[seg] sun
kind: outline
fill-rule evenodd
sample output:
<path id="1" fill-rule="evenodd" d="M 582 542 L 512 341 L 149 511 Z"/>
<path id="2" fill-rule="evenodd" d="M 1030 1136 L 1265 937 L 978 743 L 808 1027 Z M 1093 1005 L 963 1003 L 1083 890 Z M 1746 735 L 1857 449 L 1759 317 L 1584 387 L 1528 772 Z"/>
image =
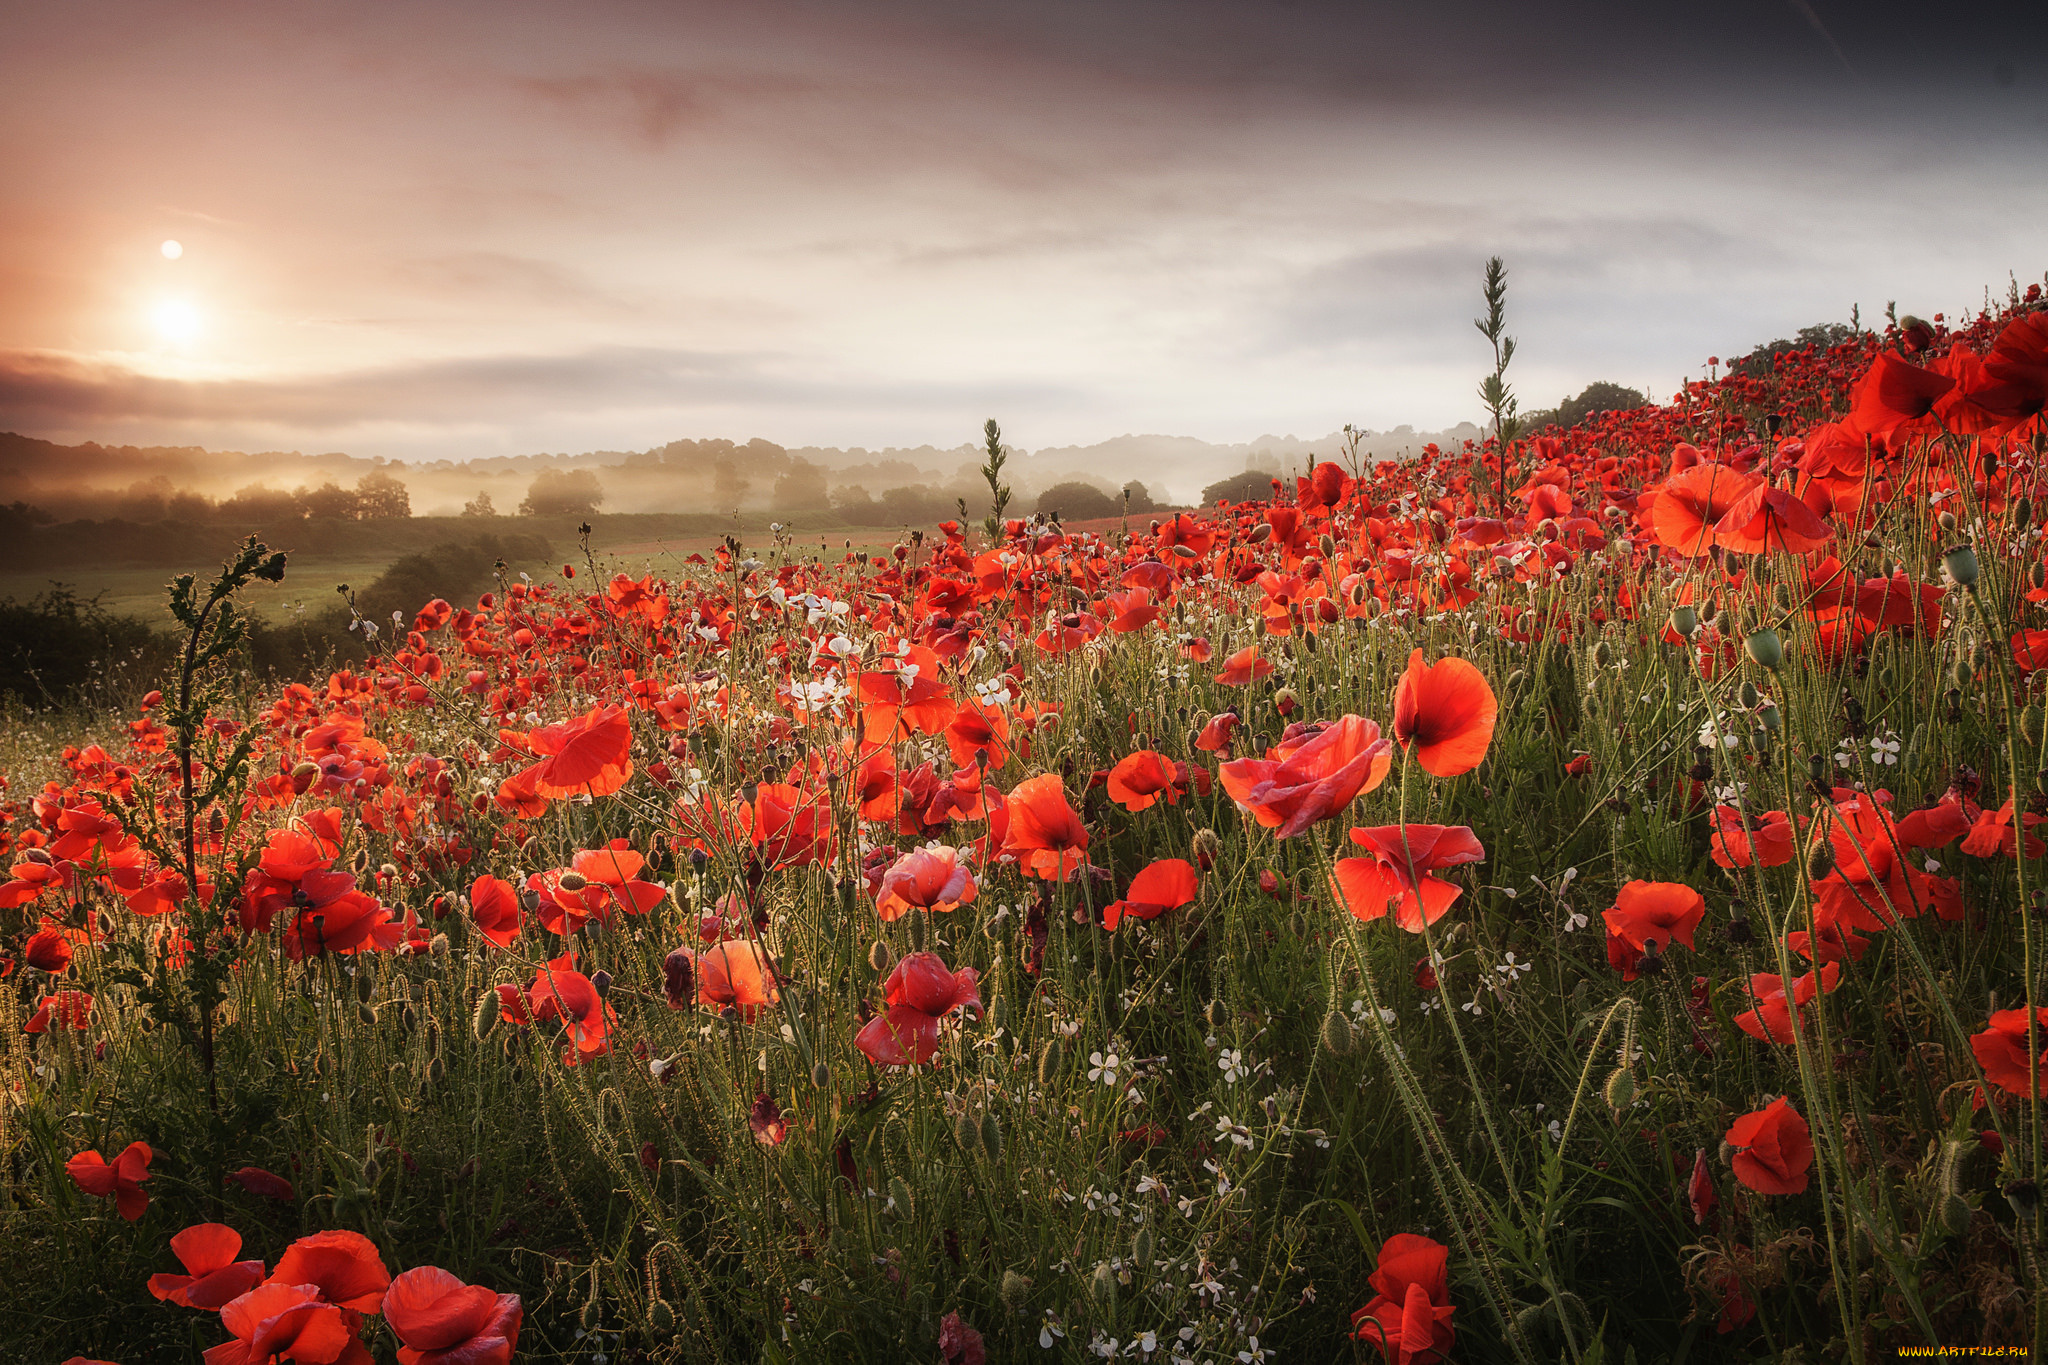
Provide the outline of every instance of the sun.
<path id="1" fill-rule="evenodd" d="M 196 340 L 202 329 L 202 317 L 191 303 L 181 300 L 165 300 L 157 305 L 153 315 L 156 328 L 166 341 L 182 346 Z"/>
<path id="2" fill-rule="evenodd" d="M 177 260 L 182 256 L 184 249 L 181 243 L 174 239 L 163 241 L 160 248 L 161 253 L 166 259 Z"/>

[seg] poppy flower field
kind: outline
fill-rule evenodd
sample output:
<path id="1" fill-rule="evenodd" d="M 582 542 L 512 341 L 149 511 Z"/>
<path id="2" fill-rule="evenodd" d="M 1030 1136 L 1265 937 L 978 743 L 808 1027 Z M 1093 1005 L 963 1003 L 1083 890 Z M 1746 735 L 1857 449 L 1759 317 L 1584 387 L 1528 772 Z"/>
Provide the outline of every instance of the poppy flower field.
<path id="1" fill-rule="evenodd" d="M 237 671 L 238 590 L 289 565 L 261 544 L 170 589 L 184 660 L 122 725 L 7 773 L 0 827 L 0 1224 L 17 1265 L 0 1297 L 15 1358 L 117 1362 L 892 1361 L 1877 1361 L 1910 1344 L 2047 1346 L 2040 1197 L 2048 801 L 2048 498 L 2048 306 L 2035 285 L 1972 318 L 1912 320 L 1690 382 L 1672 401 L 1513 441 L 1376 464 L 1332 457 L 1252 502 L 1083 533 L 1035 518 L 922 528 L 882 551 L 737 537 L 668 577 L 587 560 L 398 622 L 369 662 L 278 688 Z"/>

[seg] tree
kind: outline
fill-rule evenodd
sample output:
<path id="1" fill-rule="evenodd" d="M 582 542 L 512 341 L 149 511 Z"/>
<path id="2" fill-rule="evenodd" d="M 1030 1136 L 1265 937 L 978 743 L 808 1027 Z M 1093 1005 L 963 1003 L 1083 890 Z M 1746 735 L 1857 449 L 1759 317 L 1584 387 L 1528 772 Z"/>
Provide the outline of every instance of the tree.
<path id="1" fill-rule="evenodd" d="M 409 491 L 405 483 L 383 471 L 375 471 L 364 476 L 356 486 L 357 507 L 356 514 L 359 519 L 403 519 L 411 516 Z"/>
<path id="2" fill-rule="evenodd" d="M 1596 381 L 1587 386 L 1579 395 L 1562 400 L 1557 408 L 1525 415 L 1524 426 L 1527 432 L 1537 432 L 1547 427 L 1570 428 L 1589 417 L 1602 412 L 1640 408 L 1647 405 L 1647 397 L 1640 391 L 1607 381 Z"/>
<path id="3" fill-rule="evenodd" d="M 462 514 L 464 517 L 477 518 L 488 518 L 497 516 L 490 493 L 486 491 L 480 491 L 475 499 L 465 503 Z"/>
<path id="4" fill-rule="evenodd" d="M 536 476 L 519 508 L 520 514 L 534 516 L 589 516 L 595 514 L 604 496 L 601 484 L 589 470 L 565 470 L 545 468 Z"/>
<path id="5" fill-rule="evenodd" d="M 1124 510 L 1131 512 L 1150 512 L 1157 509 L 1159 505 L 1151 496 L 1145 484 L 1136 480 L 1131 480 L 1123 485 L 1122 491 L 1124 503 Z"/>
<path id="6" fill-rule="evenodd" d="M 1273 495 L 1272 483 L 1274 475 L 1261 468 L 1254 468 L 1207 485 L 1202 491 L 1201 500 L 1203 506 L 1213 506 L 1224 500 L 1234 503 L 1269 500 Z"/>
<path id="7" fill-rule="evenodd" d="M 775 481 L 773 498 L 776 509 L 788 511 L 818 509 L 828 505 L 828 486 L 825 469 L 799 458 L 791 458 L 786 470 Z"/>
<path id="8" fill-rule="evenodd" d="M 347 520 L 359 519 L 359 496 L 330 480 L 319 488 L 300 492 L 299 499 L 305 515 L 314 519 Z"/>
<path id="9" fill-rule="evenodd" d="M 1041 515 L 1058 515 L 1063 521 L 1075 521 L 1118 516 L 1123 511 L 1120 497 L 1114 497 L 1091 484 L 1077 480 L 1069 480 L 1052 486 L 1040 494 L 1034 509 Z"/>

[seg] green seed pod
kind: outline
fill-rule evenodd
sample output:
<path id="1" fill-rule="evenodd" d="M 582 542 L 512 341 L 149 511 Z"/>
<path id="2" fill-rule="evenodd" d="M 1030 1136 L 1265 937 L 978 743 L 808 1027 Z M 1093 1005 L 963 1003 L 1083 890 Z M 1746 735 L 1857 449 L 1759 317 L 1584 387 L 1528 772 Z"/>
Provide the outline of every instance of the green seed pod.
<path id="1" fill-rule="evenodd" d="M 1977 673 L 1970 659 L 1966 657 L 1958 657 L 1950 668 L 1950 680 L 1957 689 L 1968 689 L 1973 683 Z"/>
<path id="2" fill-rule="evenodd" d="M 1690 604 L 1683 604 L 1673 608 L 1669 617 L 1668 624 L 1670 629 L 1684 639 L 1689 640 L 1699 627 L 1700 621 L 1699 613 Z"/>
<path id="3" fill-rule="evenodd" d="M 1974 1212 L 1970 1204 L 1957 1194 L 1946 1194 L 1939 1201 L 1939 1215 L 1944 1228 L 1952 1235 L 1960 1237 L 1968 1232 Z"/>
<path id="4" fill-rule="evenodd" d="M 1153 1264 L 1155 1252 L 1155 1238 L 1151 1228 L 1142 1228 L 1133 1236 L 1132 1249 L 1133 1262 L 1140 1268 L 1149 1269 Z"/>
<path id="5" fill-rule="evenodd" d="M 373 1027 L 377 1022 L 377 1012 L 371 1005 L 364 1003 L 357 1005 L 357 1015 L 360 1023 L 367 1027 Z"/>
<path id="6" fill-rule="evenodd" d="M 438 1086 L 445 1081 L 447 1067 L 443 1058 L 436 1056 L 429 1061 L 427 1072 L 428 1083 Z"/>
<path id="7" fill-rule="evenodd" d="M 1601 640 L 1594 645 L 1592 653 L 1592 660 L 1596 668 L 1604 669 L 1612 668 L 1614 661 L 1614 653 L 1609 643 L 1605 640 Z"/>
<path id="8" fill-rule="evenodd" d="M 963 1113 L 956 1119 L 954 1126 L 954 1135 L 956 1143 L 970 1158 L 980 1153 L 981 1147 L 980 1130 L 979 1125 L 971 1115 Z"/>
<path id="9" fill-rule="evenodd" d="M 1958 584 L 1967 589 L 1975 586 L 1980 576 L 1980 567 L 1973 547 L 1965 542 L 1945 551 L 1943 563 L 1949 577 Z M 1943 517 L 1953 523 L 1953 518 L 1944 512 Z M 1952 523 L 1944 530 L 1954 530 Z"/>
<path id="10" fill-rule="evenodd" d="M 649 1302 L 647 1318 L 650 1331 L 659 1338 L 665 1338 L 673 1335 L 675 1328 L 675 1315 L 671 1306 L 658 1295 Z"/>
<path id="11" fill-rule="evenodd" d="M 353 985 L 356 997 L 359 1002 L 367 1004 L 374 998 L 375 984 L 373 977 L 367 969 L 360 969 L 355 973 Z"/>
<path id="12" fill-rule="evenodd" d="M 991 1110 L 983 1113 L 980 1125 L 980 1135 L 983 1148 L 991 1161 L 1000 1161 L 1002 1157 L 1004 1140 L 1001 1126 L 995 1114 Z"/>
<path id="13" fill-rule="evenodd" d="M 891 971 L 894 965 L 894 954 L 885 941 L 877 940 L 872 946 L 868 955 L 868 961 L 871 968 L 877 975 L 885 975 Z"/>
<path id="14" fill-rule="evenodd" d="M 1107 1263 L 1100 1263 L 1095 1269 L 1091 1277 L 1089 1289 L 1090 1297 L 1104 1314 L 1113 1313 L 1116 1305 L 1118 1284 L 1115 1273 Z"/>
<path id="15" fill-rule="evenodd" d="M 999 1288 L 999 1298 L 1005 1309 L 1014 1315 L 1022 1314 L 1028 1305 L 1031 1280 L 1015 1270 L 1005 1270 L 1001 1278 Z"/>
<path id="16" fill-rule="evenodd" d="M 480 1043 L 488 1036 L 499 1020 L 499 1000 L 496 992 L 488 988 L 479 993 L 473 1013 L 471 1023 L 472 1034 Z"/>
<path id="17" fill-rule="evenodd" d="M 831 1076 L 830 1067 L 822 1060 L 814 1065 L 812 1072 L 812 1081 L 815 1088 L 822 1089 L 826 1088 L 830 1085 Z"/>
<path id="18" fill-rule="evenodd" d="M 1909 771 L 1917 768 L 1924 756 L 1925 748 L 1926 727 L 1924 723 L 1916 723 L 1911 733 L 1902 758 L 1903 767 Z"/>
<path id="19" fill-rule="evenodd" d="M 1059 1074 L 1062 1060 L 1060 1043 L 1056 1039 L 1049 1041 L 1041 1055 L 1038 1068 L 1038 1079 L 1041 1086 L 1046 1086 Z"/>
<path id="20" fill-rule="evenodd" d="M 1754 683 L 1746 680 L 1741 685 L 1738 692 L 1739 705 L 1746 710 L 1754 710 L 1758 706 L 1761 696 Z"/>
<path id="21" fill-rule="evenodd" d="M 891 1177 L 888 1183 L 888 1192 L 896 1217 L 908 1220 L 913 1214 L 913 1199 L 910 1185 L 901 1175 Z"/>
<path id="22" fill-rule="evenodd" d="M 1749 634 L 1744 641 L 1745 651 L 1754 662 L 1767 670 L 1775 670 L 1782 664 L 1784 656 L 1783 641 L 1775 629 L 1765 627 Z"/>

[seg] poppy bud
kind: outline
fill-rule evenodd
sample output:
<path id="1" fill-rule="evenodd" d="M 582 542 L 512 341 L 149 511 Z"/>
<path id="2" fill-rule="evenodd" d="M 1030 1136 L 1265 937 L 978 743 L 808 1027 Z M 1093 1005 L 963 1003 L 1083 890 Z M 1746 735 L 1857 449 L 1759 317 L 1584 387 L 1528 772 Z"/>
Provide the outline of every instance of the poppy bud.
<path id="1" fill-rule="evenodd" d="M 1664 969 L 1664 961 L 1654 941 L 1646 946 L 1643 954 L 1637 963 L 1635 969 L 1639 975 L 1652 975 L 1661 973 Z"/>
<path id="2" fill-rule="evenodd" d="M 886 942 L 878 939 L 872 946 L 868 955 L 868 961 L 871 968 L 877 975 L 885 975 L 893 968 L 895 960 L 892 951 Z"/>
<path id="3" fill-rule="evenodd" d="M 1741 685 L 1738 692 L 1738 697 L 1741 707 L 1746 710 L 1754 710 L 1760 701 L 1760 694 L 1753 682 L 1745 680 Z"/>
<path id="4" fill-rule="evenodd" d="M 1203 828 L 1195 832 L 1192 842 L 1192 850 L 1199 868 L 1204 872 L 1212 870 L 1221 851 L 1221 839 L 1213 829 Z"/>
<path id="5" fill-rule="evenodd" d="M 1000 1161 L 1003 1154 L 1003 1136 L 1000 1124 L 993 1111 L 985 1111 L 980 1122 L 980 1136 L 983 1149 L 991 1161 Z"/>
<path id="6" fill-rule="evenodd" d="M 499 1019 L 499 999 L 494 991 L 487 990 L 479 993 L 471 1021 L 473 1036 L 480 1042 L 489 1034 Z"/>
<path id="7" fill-rule="evenodd" d="M 607 996 L 613 981 L 612 974 L 605 970 L 600 969 L 590 977 L 593 988 L 601 999 Z"/>
<path id="8" fill-rule="evenodd" d="M 374 996 L 374 982 L 367 970 L 359 970 L 354 976 L 354 991 L 359 1002 L 367 1004 Z"/>
<path id="9" fill-rule="evenodd" d="M 1272 526 L 1268 523 L 1261 523 L 1252 529 L 1248 537 L 1252 544 L 1262 544 L 1272 536 Z"/>
<path id="10" fill-rule="evenodd" d="M 1140 1269 L 1149 1269 L 1154 1262 L 1155 1240 L 1151 1228 L 1140 1228 L 1134 1236 L 1132 1244 L 1132 1260 Z"/>
<path id="11" fill-rule="evenodd" d="M 1326 1016 L 1322 1026 L 1321 1039 L 1324 1048 L 1334 1055 L 1341 1056 L 1346 1055 L 1352 1050 L 1353 1032 L 1350 1022 L 1340 1010 L 1332 1009 Z"/>
<path id="12" fill-rule="evenodd" d="M 446 1065 L 443 1058 L 436 1056 L 429 1061 L 427 1072 L 427 1079 L 430 1084 L 438 1086 L 446 1077 Z"/>
<path id="13" fill-rule="evenodd" d="M 1835 869 L 1835 857 L 1831 841 L 1823 840 L 1815 844 L 1810 854 L 1807 867 L 1809 881 L 1821 881 L 1830 875 Z"/>
<path id="14" fill-rule="evenodd" d="M 1114 1312 L 1117 1295 L 1117 1278 L 1111 1267 L 1105 1262 L 1097 1265 L 1091 1277 L 1089 1288 L 1090 1297 L 1105 1314 Z"/>
<path id="15" fill-rule="evenodd" d="M 888 1190 L 893 1212 L 897 1218 L 908 1219 L 913 1215 L 913 1201 L 911 1188 L 908 1183 L 901 1175 L 891 1177 L 888 1183 Z"/>
<path id="16" fill-rule="evenodd" d="M 1755 631 L 1745 639 L 1744 648 L 1749 657 L 1760 666 L 1774 671 L 1782 664 L 1784 653 L 1782 639 L 1774 628 L 1765 627 Z"/>
<path id="17" fill-rule="evenodd" d="M 1060 1043 L 1056 1039 L 1049 1041 L 1041 1055 L 1038 1067 L 1038 1079 L 1041 1086 L 1045 1086 L 1058 1076 L 1062 1060 Z"/>
<path id="18" fill-rule="evenodd" d="M 1939 1216 L 1944 1227 L 1951 1235 L 1960 1237 L 1967 1233 L 1974 1213 L 1972 1206 L 1959 1195 L 1948 1193 L 1939 1200 Z"/>
<path id="19" fill-rule="evenodd" d="M 658 1295 L 650 1300 L 648 1307 L 648 1322 L 650 1330 L 658 1337 L 667 1337 L 673 1334 L 675 1327 L 675 1316 L 672 1307 Z"/>
<path id="20" fill-rule="evenodd" d="M 1719 612 L 1717 599 L 1709 598 L 1705 603 L 1700 605 L 1697 611 L 1699 622 L 1710 625 L 1714 623 Z"/>
<path id="21" fill-rule="evenodd" d="M 1325 533 L 1319 537 L 1318 546 L 1320 552 L 1325 561 L 1334 558 L 1337 549 L 1336 542 L 1330 534 Z"/>
<path id="22" fill-rule="evenodd" d="M 1937 522 L 1941 530 L 1947 533 L 1952 533 L 1956 530 L 1958 523 L 1952 512 L 1945 510 L 1938 514 Z"/>
<path id="23" fill-rule="evenodd" d="M 1592 652 L 1592 661 L 1595 667 L 1605 670 L 1612 667 L 1614 660 L 1613 650 L 1607 641 L 1603 640 L 1596 643 Z"/>
<path id="24" fill-rule="evenodd" d="M 1260 872 L 1257 883 L 1262 893 L 1277 901 L 1283 900 L 1285 891 L 1285 881 L 1274 871 L 1267 869 Z"/>
<path id="25" fill-rule="evenodd" d="M 1730 916 L 1726 931 L 1726 935 L 1730 944 L 1736 946 L 1745 946 L 1755 941 L 1755 934 L 1749 918 L 1739 910 Z"/>
<path id="26" fill-rule="evenodd" d="M 1012 1314 L 1021 1314 L 1028 1305 L 1028 1298 L 1032 1280 L 1013 1270 L 1006 1270 L 1002 1276 L 999 1288 L 999 1298 L 1005 1308 Z"/>
<path id="27" fill-rule="evenodd" d="M 364 1186 L 374 1186 L 381 1175 L 381 1165 L 374 1157 L 368 1157 L 364 1162 L 361 1169 L 361 1178 Z"/>
<path id="28" fill-rule="evenodd" d="M 1636 1086 L 1631 1068 L 1617 1067 L 1608 1078 L 1603 1089 L 1603 1096 L 1608 1107 L 1618 1122 L 1623 1112 L 1632 1104 L 1636 1094 Z"/>
<path id="29" fill-rule="evenodd" d="M 1292 689 L 1283 687 L 1275 695 L 1274 702 L 1276 709 L 1282 718 L 1291 718 L 1298 706 L 1298 696 Z"/>
<path id="30" fill-rule="evenodd" d="M 971 1115 L 964 1112 L 957 1117 L 953 1126 L 953 1132 L 956 1143 L 970 1158 L 978 1153 L 981 1147 L 979 1126 Z"/>
<path id="31" fill-rule="evenodd" d="M 579 1312 L 579 1321 L 586 1332 L 595 1332 L 602 1324 L 602 1303 L 595 1290 L 586 1301 Z"/>

